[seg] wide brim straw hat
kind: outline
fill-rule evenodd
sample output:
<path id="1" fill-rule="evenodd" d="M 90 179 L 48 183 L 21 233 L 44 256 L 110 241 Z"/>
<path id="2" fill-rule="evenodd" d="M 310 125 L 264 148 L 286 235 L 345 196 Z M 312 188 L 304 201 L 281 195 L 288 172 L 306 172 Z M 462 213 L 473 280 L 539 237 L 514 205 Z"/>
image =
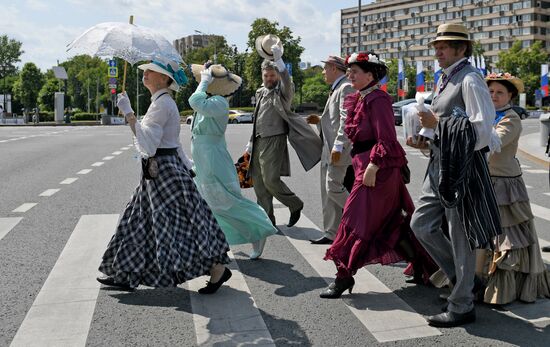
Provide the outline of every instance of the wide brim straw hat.
<path id="1" fill-rule="evenodd" d="M 219 95 L 225 97 L 230 96 L 236 92 L 242 84 L 242 78 L 235 74 L 229 72 L 226 68 L 219 64 L 215 64 L 210 66 L 213 78 L 206 91 L 210 95 Z M 196 81 L 200 83 L 201 79 L 200 72 L 205 69 L 205 65 L 196 64 L 192 64 L 191 67 L 192 74 Z"/>
<path id="2" fill-rule="evenodd" d="M 487 83 L 488 84 L 493 81 L 506 81 L 508 82 L 516 88 L 517 92 L 517 94 L 523 93 L 525 88 L 524 89 L 524 84 L 522 80 L 508 73 L 492 73 L 488 75 L 487 75 L 485 79 Z"/>
<path id="3" fill-rule="evenodd" d="M 271 48 L 273 45 L 277 45 L 280 49 L 282 54 L 284 52 L 284 48 L 282 43 L 278 36 L 272 34 L 268 34 L 257 37 L 255 43 L 255 47 L 259 55 L 263 58 L 269 60 L 273 60 L 273 54 Z"/>
<path id="4" fill-rule="evenodd" d="M 468 30 L 464 25 L 460 24 L 440 24 L 437 29 L 436 38 L 429 43 L 430 46 L 437 42 L 444 41 L 464 41 L 471 42 Z"/>
<path id="5" fill-rule="evenodd" d="M 152 62 L 144 64 L 138 66 L 138 68 L 144 71 L 149 70 L 157 72 L 168 76 L 171 78 L 172 82 L 169 87 L 171 89 L 177 92 L 179 89 L 179 87 L 187 82 L 185 75 L 177 62 L 168 62 L 164 63 L 157 61 L 152 61 Z M 177 77 L 175 77 L 174 72 L 183 75 L 179 78 L 181 83 L 179 84 L 176 80 Z"/>

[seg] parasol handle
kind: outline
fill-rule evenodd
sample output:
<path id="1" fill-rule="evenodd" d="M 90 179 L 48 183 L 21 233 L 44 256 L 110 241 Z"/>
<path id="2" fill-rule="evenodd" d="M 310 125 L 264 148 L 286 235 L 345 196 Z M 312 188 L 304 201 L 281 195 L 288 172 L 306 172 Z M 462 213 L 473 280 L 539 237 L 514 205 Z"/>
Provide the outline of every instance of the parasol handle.
<path id="1" fill-rule="evenodd" d="M 128 62 L 124 61 L 124 68 L 123 77 L 122 92 L 125 92 L 126 77 L 127 69 L 127 63 Z M 130 15 L 129 22 L 129 24 L 133 24 L 134 16 L 132 15 Z"/>

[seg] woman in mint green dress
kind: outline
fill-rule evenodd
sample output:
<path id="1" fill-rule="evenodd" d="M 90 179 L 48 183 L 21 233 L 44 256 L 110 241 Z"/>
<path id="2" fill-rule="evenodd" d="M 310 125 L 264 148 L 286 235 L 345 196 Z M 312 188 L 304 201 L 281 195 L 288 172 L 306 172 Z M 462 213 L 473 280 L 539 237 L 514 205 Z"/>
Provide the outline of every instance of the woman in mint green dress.
<path id="1" fill-rule="evenodd" d="M 242 81 L 240 77 L 229 73 L 220 65 L 213 65 L 207 68 L 201 65 L 192 65 L 192 71 L 199 84 L 196 90 L 189 99 L 189 104 L 196 112 L 192 125 L 192 155 L 194 163 L 193 168 L 196 174 L 195 181 L 200 193 L 210 207 L 227 240 L 230 245 L 252 243 L 253 251 L 250 255 L 250 259 L 257 259 L 262 253 L 267 236 L 274 235 L 277 231 L 263 209 L 257 204 L 242 196 L 234 163 L 227 149 L 225 138 L 225 132 L 228 121 L 229 104 L 225 97 L 235 92 L 239 87 Z"/>

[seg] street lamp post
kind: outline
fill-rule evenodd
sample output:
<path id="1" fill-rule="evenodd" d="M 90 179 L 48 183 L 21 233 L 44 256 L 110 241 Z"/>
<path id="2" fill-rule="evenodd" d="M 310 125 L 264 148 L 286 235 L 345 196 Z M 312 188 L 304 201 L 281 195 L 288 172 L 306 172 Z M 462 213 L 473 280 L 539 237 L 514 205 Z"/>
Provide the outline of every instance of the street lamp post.
<path id="1" fill-rule="evenodd" d="M 7 66 L 3 65 L 0 65 L 0 71 L 2 72 L 2 76 L 3 80 L 4 80 L 2 93 L 3 97 L 2 104 L 2 112 L 6 112 L 7 115 L 7 113 L 6 104 L 7 106 L 6 99 L 6 76 Z"/>
<path id="2" fill-rule="evenodd" d="M 214 60 L 214 64 L 217 64 L 217 45 L 215 39 L 214 41 L 214 57 L 213 55 Z M 202 35 L 203 37 L 203 43 L 204 41 L 204 36 L 213 36 L 209 34 L 205 34 L 204 32 L 198 30 L 194 30 L 194 32 Z"/>

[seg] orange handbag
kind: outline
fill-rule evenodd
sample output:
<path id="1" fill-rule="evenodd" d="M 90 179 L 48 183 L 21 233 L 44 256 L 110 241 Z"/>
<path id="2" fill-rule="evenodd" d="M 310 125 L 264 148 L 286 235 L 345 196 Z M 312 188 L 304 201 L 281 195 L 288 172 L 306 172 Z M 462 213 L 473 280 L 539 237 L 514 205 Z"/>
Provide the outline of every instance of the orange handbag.
<path id="1" fill-rule="evenodd" d="M 250 154 L 246 151 L 237 161 L 235 164 L 240 186 L 242 188 L 248 188 L 253 187 L 253 182 L 251 177 L 249 177 L 248 173 L 250 162 Z"/>

